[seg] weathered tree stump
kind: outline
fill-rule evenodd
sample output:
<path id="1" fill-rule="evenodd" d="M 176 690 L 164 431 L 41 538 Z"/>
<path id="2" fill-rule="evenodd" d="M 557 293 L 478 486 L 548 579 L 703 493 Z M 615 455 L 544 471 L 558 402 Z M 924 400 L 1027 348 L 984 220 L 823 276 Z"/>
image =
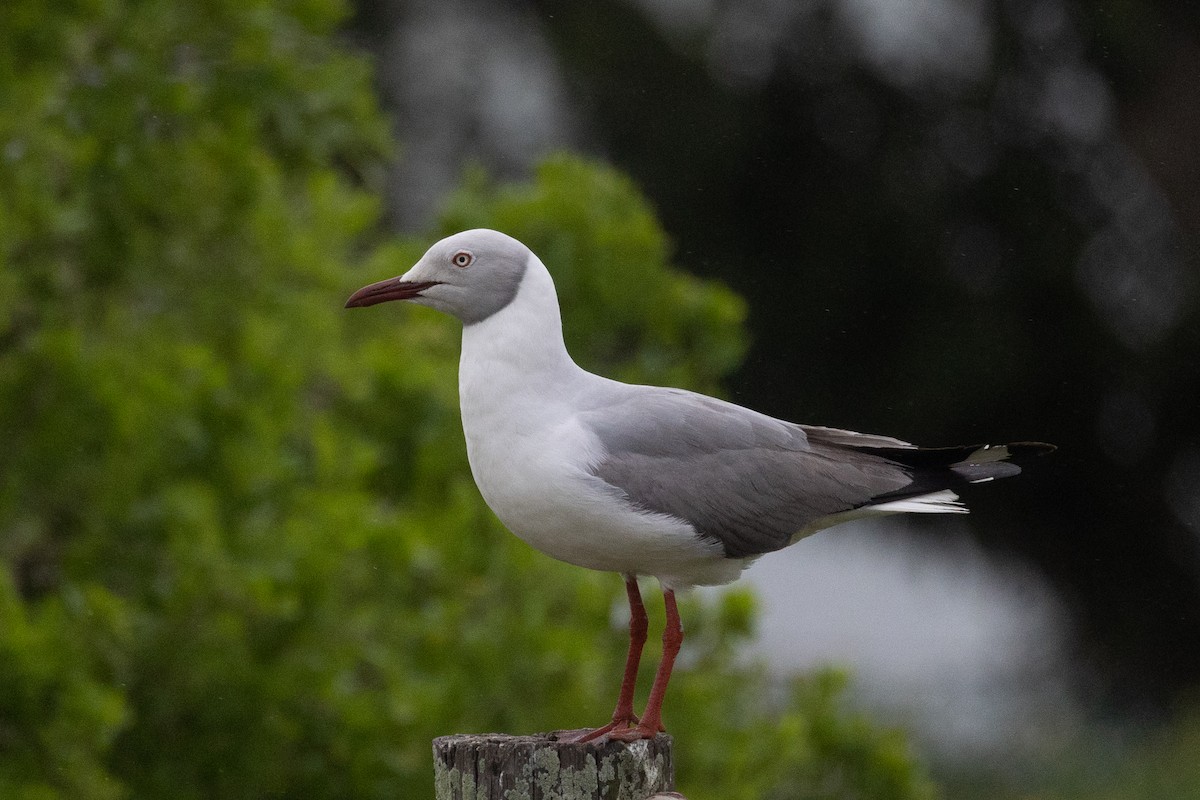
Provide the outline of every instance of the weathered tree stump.
<path id="1" fill-rule="evenodd" d="M 616 742 L 575 743 L 560 741 L 558 737 L 576 732 L 562 731 L 554 733 L 523 736 L 493 734 L 441 736 L 433 741 L 436 800 L 645 800 L 659 793 L 673 791 L 674 783 L 671 736 L 660 733 L 655 739 L 630 743 Z"/>

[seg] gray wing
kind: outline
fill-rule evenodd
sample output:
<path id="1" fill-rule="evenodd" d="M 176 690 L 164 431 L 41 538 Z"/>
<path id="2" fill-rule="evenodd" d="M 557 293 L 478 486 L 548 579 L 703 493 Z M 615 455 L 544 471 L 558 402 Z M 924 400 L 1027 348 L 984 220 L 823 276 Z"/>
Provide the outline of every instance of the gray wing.
<path id="1" fill-rule="evenodd" d="M 749 557 L 785 547 L 796 533 L 822 517 L 877 502 L 945 488 L 918 486 L 912 469 L 886 456 L 894 451 L 923 452 L 900 440 L 831 429 L 806 427 L 781 421 L 720 400 L 680 390 L 630 387 L 630 393 L 581 414 L 581 420 L 597 434 L 606 452 L 594 469 L 595 475 L 620 490 L 639 507 L 688 520 L 702 536 L 719 541 L 728 557 Z"/>

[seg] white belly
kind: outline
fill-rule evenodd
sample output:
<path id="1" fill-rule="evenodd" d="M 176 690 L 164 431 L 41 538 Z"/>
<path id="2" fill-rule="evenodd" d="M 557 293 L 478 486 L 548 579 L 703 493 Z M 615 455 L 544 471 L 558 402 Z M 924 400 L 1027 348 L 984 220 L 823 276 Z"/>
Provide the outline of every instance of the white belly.
<path id="1" fill-rule="evenodd" d="M 701 540 L 687 522 L 665 515 L 640 512 L 629 504 L 621 493 L 587 471 L 587 459 L 600 448 L 593 436 L 569 419 L 546 425 L 547 419 L 529 420 L 519 426 L 511 415 L 498 428 L 499 421 L 463 414 L 469 460 L 476 483 L 489 506 L 511 532 L 535 548 L 556 559 L 590 569 L 656 576 L 667 583 L 679 586 L 730 582 L 741 573 L 742 562 L 725 558 L 720 546 Z"/>

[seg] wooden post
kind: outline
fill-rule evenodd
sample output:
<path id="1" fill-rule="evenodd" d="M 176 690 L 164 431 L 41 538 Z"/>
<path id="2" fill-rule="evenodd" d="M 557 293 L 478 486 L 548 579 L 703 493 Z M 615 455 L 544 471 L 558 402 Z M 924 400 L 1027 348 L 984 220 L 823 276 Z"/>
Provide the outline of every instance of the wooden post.
<path id="1" fill-rule="evenodd" d="M 436 800 L 643 800 L 674 790 L 674 779 L 671 736 L 661 733 L 654 739 L 630 743 L 606 742 L 573 743 L 560 741 L 558 737 L 573 731 L 527 736 L 492 734 L 443 736 L 433 740 Z"/>

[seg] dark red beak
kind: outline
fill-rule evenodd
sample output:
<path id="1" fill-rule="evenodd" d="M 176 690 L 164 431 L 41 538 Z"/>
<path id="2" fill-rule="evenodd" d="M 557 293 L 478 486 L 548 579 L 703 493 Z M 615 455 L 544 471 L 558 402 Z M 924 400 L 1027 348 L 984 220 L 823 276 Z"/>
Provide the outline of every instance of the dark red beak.
<path id="1" fill-rule="evenodd" d="M 405 300 L 417 297 L 426 289 L 439 283 L 435 281 L 409 282 L 404 281 L 399 278 L 390 278 L 364 287 L 353 293 L 345 303 L 345 308 L 364 307 L 392 300 Z"/>

